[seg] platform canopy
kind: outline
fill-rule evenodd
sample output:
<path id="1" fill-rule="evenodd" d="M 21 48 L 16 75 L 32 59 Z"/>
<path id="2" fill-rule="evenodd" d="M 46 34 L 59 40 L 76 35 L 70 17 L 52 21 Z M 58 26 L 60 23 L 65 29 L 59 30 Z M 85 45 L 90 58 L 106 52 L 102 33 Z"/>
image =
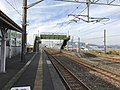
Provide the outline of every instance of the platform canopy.
<path id="1" fill-rule="evenodd" d="M 1 26 L 6 28 L 12 30 L 20 32 L 22 32 L 22 28 L 19 26 L 12 20 L 5 14 L 0 10 L 0 28 Z"/>
<path id="2" fill-rule="evenodd" d="M 1 41 L 1 51 L 0 64 L 0 72 L 5 72 L 6 66 L 6 42 L 7 32 L 8 30 L 12 30 L 22 33 L 22 31 L 23 31 L 21 27 L 19 26 L 5 14 L 0 10 L 0 25 L 1 37 L 0 35 Z"/>

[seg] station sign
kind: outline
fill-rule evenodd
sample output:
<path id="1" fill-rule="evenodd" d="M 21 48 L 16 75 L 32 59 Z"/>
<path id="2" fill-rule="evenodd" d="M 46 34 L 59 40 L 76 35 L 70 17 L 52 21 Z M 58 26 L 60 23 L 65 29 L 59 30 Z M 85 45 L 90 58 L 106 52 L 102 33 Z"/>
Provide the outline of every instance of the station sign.
<path id="1" fill-rule="evenodd" d="M 30 86 L 25 86 L 23 87 L 13 87 L 9 90 L 31 90 Z"/>

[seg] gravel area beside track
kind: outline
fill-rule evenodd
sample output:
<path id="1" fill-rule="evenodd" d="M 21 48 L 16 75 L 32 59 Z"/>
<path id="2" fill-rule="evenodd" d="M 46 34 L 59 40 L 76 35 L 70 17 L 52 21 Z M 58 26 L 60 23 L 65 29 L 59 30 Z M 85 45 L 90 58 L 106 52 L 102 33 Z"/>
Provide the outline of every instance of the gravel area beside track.
<path id="1" fill-rule="evenodd" d="M 86 61 L 93 63 L 93 64 L 96 63 L 96 66 L 103 68 L 109 71 L 111 71 L 115 73 L 120 75 L 120 62 L 109 61 L 109 60 L 98 58 L 90 58 L 85 60 L 88 60 Z"/>
<path id="2" fill-rule="evenodd" d="M 94 57 L 85 58 L 81 58 L 78 56 L 76 56 L 78 55 L 73 52 L 69 52 L 63 51 L 64 55 L 70 58 L 82 61 L 86 63 L 87 63 L 97 66 L 95 67 L 99 67 L 103 69 L 107 70 L 111 72 L 113 72 L 119 75 L 120 75 L 120 62 L 115 62 L 108 59 L 105 59 L 97 57 L 93 58 Z"/>
<path id="3" fill-rule="evenodd" d="M 58 59 L 65 65 L 73 72 L 85 83 L 86 83 L 87 87 L 88 86 L 93 90 L 119 90 L 120 88 L 118 88 L 110 83 L 99 77 L 94 74 L 96 73 L 92 71 L 85 67 L 81 65 L 76 63 L 68 58 L 64 56 L 65 57 L 61 56 L 56 56 L 57 60 Z"/>

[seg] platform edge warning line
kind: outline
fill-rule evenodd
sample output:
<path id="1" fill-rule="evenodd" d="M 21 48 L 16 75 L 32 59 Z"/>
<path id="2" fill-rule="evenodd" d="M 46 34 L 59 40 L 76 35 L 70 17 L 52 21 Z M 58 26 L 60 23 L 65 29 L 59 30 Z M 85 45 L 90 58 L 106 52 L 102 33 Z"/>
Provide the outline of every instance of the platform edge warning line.
<path id="1" fill-rule="evenodd" d="M 35 81 L 34 88 L 33 90 L 42 90 L 42 83 L 43 79 L 42 81 L 43 76 L 42 71 L 42 62 L 43 64 L 42 59 L 42 51 L 41 49 L 41 53 L 38 66 L 36 77 Z"/>
<path id="2" fill-rule="evenodd" d="M 14 84 L 20 77 L 25 71 L 30 64 L 33 60 L 34 58 L 37 54 L 34 54 L 32 57 L 23 67 L 11 80 L 1 89 L 4 90 L 10 90 L 10 89 Z"/>

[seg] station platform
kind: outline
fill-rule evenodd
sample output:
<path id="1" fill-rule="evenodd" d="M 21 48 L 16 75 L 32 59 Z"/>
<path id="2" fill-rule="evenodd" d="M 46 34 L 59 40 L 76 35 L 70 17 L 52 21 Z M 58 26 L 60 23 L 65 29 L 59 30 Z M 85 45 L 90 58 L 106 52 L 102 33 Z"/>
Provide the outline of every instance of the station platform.
<path id="1" fill-rule="evenodd" d="M 6 66 L 6 73 L 0 73 L 0 90 L 65 90 L 65 88 L 56 72 L 51 63 L 48 59 L 47 55 L 45 53 L 41 52 L 36 53 L 32 52 L 33 53 L 27 53 L 25 57 L 26 59 L 25 63 L 20 61 L 20 56 L 16 56 L 10 59 L 7 59 Z M 29 89 L 24 89 L 27 87 L 29 87 Z"/>

